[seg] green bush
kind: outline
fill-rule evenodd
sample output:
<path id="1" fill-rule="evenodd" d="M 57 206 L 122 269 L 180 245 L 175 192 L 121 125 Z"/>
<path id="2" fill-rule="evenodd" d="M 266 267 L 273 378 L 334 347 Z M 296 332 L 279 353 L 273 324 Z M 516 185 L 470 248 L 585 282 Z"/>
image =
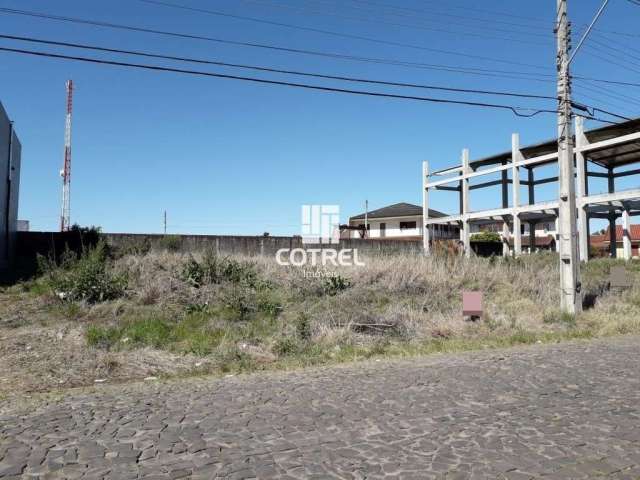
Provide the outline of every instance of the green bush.
<path id="1" fill-rule="evenodd" d="M 312 338 L 311 324 L 307 315 L 303 313 L 300 313 L 297 320 L 296 325 L 296 333 L 299 338 L 304 341 L 308 341 Z"/>
<path id="2" fill-rule="evenodd" d="M 197 288 L 201 286 L 205 279 L 205 271 L 202 265 L 197 262 L 191 255 L 184 265 L 182 271 L 182 277 L 184 281 L 188 283 Z"/>
<path id="3" fill-rule="evenodd" d="M 348 280 L 343 277 L 339 275 L 333 275 L 335 276 L 330 276 L 324 279 L 323 284 L 322 282 L 323 292 L 327 295 L 335 295 L 349 288 L 350 284 Z"/>
<path id="4" fill-rule="evenodd" d="M 273 352 L 280 356 L 289 356 L 294 355 L 300 351 L 300 347 L 299 343 L 295 338 L 291 337 L 283 337 L 278 339 L 275 343 L 273 347 Z"/>
<path id="5" fill-rule="evenodd" d="M 54 261 L 39 259 L 39 267 L 47 279 L 47 283 L 62 300 L 69 301 L 85 301 L 89 303 L 96 303 L 117 298 L 124 294 L 127 283 L 126 277 L 113 274 L 108 268 L 108 250 L 106 244 L 100 240 L 95 247 L 86 249 L 78 256 L 69 250 L 64 253 L 58 266 Z"/>
<path id="6" fill-rule="evenodd" d="M 255 296 L 253 292 L 246 288 L 236 286 L 226 292 L 223 296 L 223 302 L 224 308 L 228 316 L 233 320 L 246 320 L 257 309 L 256 304 Z"/>
<path id="7" fill-rule="evenodd" d="M 501 236 L 496 232 L 492 232 L 482 231 L 473 235 L 472 234 L 470 241 L 473 242 L 490 242 L 499 243 L 502 241 Z"/>

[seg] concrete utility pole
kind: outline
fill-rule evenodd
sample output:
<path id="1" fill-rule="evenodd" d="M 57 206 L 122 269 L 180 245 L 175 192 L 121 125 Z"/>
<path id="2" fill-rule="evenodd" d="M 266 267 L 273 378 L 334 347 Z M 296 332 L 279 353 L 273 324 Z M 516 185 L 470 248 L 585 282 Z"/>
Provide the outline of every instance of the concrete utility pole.
<path id="1" fill-rule="evenodd" d="M 164 210 L 164 233 L 166 236 L 167 232 L 167 212 L 168 211 Z"/>
<path id="2" fill-rule="evenodd" d="M 561 310 L 573 314 L 581 310 L 581 301 L 579 275 L 579 264 L 577 260 L 576 219 L 576 209 L 572 123 L 571 82 L 569 70 L 570 30 L 567 15 L 567 0 L 557 0 L 557 18 L 555 30 L 557 41 L 557 60 L 558 82 L 557 86 L 558 102 L 558 154 L 559 176 L 559 232 L 560 260 Z"/>

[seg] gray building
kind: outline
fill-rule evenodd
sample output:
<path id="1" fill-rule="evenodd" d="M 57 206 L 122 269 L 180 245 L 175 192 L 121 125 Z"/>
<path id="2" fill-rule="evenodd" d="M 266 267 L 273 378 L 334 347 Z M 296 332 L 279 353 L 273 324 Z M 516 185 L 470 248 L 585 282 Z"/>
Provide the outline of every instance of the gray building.
<path id="1" fill-rule="evenodd" d="M 0 102 L 0 270 L 8 268 L 14 252 L 17 227 L 21 150 L 21 145 L 5 110 Z"/>

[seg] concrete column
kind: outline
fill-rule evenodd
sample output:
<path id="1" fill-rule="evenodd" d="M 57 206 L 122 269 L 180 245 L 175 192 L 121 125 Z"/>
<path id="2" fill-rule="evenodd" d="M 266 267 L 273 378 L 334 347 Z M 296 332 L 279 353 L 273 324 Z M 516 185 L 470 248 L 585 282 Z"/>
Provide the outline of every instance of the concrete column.
<path id="1" fill-rule="evenodd" d="M 589 258 L 589 236 L 588 219 L 586 207 L 583 203 L 585 197 L 588 193 L 587 161 L 586 156 L 582 153 L 581 148 L 589 144 L 588 140 L 584 134 L 584 118 L 576 115 L 575 122 L 575 130 L 576 146 L 575 150 L 576 166 L 576 191 L 578 215 L 578 246 L 579 258 L 581 262 L 587 262 Z"/>
<path id="2" fill-rule="evenodd" d="M 624 259 L 628 261 L 632 259 L 631 229 L 631 225 L 629 209 L 625 208 L 622 213 L 623 225 L 623 245 Z"/>
<path id="3" fill-rule="evenodd" d="M 469 205 L 469 181 L 465 176 L 470 173 L 469 162 L 469 149 L 463 149 L 462 154 L 462 158 L 463 176 L 461 193 L 462 195 L 462 207 L 464 217 L 463 218 L 461 235 L 461 239 L 463 243 L 464 253 L 468 259 L 471 255 L 470 238 L 469 223 L 466 217 L 470 210 Z"/>
<path id="4" fill-rule="evenodd" d="M 536 225 L 537 224 L 533 222 L 529 222 L 529 239 L 530 253 L 534 253 L 536 250 L 536 241 L 535 243 L 536 236 L 535 231 Z"/>
<path id="5" fill-rule="evenodd" d="M 503 248 L 502 257 L 506 257 L 510 255 L 509 236 L 509 226 L 506 219 L 504 219 L 503 223 L 502 234 Z"/>
<path id="6" fill-rule="evenodd" d="M 528 201 L 529 205 L 535 204 L 535 173 L 532 165 L 528 170 Z M 529 253 L 531 254 L 536 251 L 535 234 L 535 226 L 536 224 L 532 222 L 528 222 L 529 228 Z"/>
<path id="7" fill-rule="evenodd" d="M 423 219 L 422 223 L 423 229 L 423 246 L 425 255 L 431 255 L 430 242 L 430 229 L 426 222 L 429 220 L 429 194 L 427 185 L 429 180 L 429 167 L 427 161 L 423 161 L 422 172 L 423 198 Z"/>
<path id="8" fill-rule="evenodd" d="M 609 230 L 610 250 L 610 254 L 611 258 L 617 258 L 617 249 L 616 226 L 616 217 L 617 217 L 615 212 L 610 212 L 609 217 Z M 614 169 L 609 167 L 608 172 L 608 193 L 615 193 L 615 184 Z"/>
<path id="9" fill-rule="evenodd" d="M 501 184 L 502 208 L 508 208 L 509 204 L 508 199 L 508 171 L 504 169 L 501 173 Z M 503 246 L 503 250 L 502 254 L 504 257 L 508 256 L 510 252 L 508 240 L 509 238 L 509 228 L 506 219 L 504 219 L 503 224 L 502 234 Z M 506 161 L 501 164 L 505 165 Z"/>
<path id="10" fill-rule="evenodd" d="M 515 133 L 512 136 L 512 181 L 513 203 L 512 224 L 514 243 L 514 256 L 518 256 L 522 254 L 521 231 L 521 223 L 516 209 L 520 206 L 520 172 L 517 163 L 524 160 L 519 148 L 519 134 Z"/>

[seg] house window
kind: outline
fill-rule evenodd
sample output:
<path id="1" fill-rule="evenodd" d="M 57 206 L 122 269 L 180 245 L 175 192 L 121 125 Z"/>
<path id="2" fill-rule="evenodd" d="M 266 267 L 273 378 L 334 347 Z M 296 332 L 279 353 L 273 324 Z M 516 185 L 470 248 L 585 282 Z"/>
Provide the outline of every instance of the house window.
<path id="1" fill-rule="evenodd" d="M 416 221 L 410 221 L 412 222 L 406 221 L 408 222 L 400 222 L 400 230 L 402 231 L 416 228 Z"/>
<path id="2" fill-rule="evenodd" d="M 380 223 L 380 228 L 379 226 L 380 233 L 380 237 L 385 237 L 386 235 L 386 223 Z"/>

